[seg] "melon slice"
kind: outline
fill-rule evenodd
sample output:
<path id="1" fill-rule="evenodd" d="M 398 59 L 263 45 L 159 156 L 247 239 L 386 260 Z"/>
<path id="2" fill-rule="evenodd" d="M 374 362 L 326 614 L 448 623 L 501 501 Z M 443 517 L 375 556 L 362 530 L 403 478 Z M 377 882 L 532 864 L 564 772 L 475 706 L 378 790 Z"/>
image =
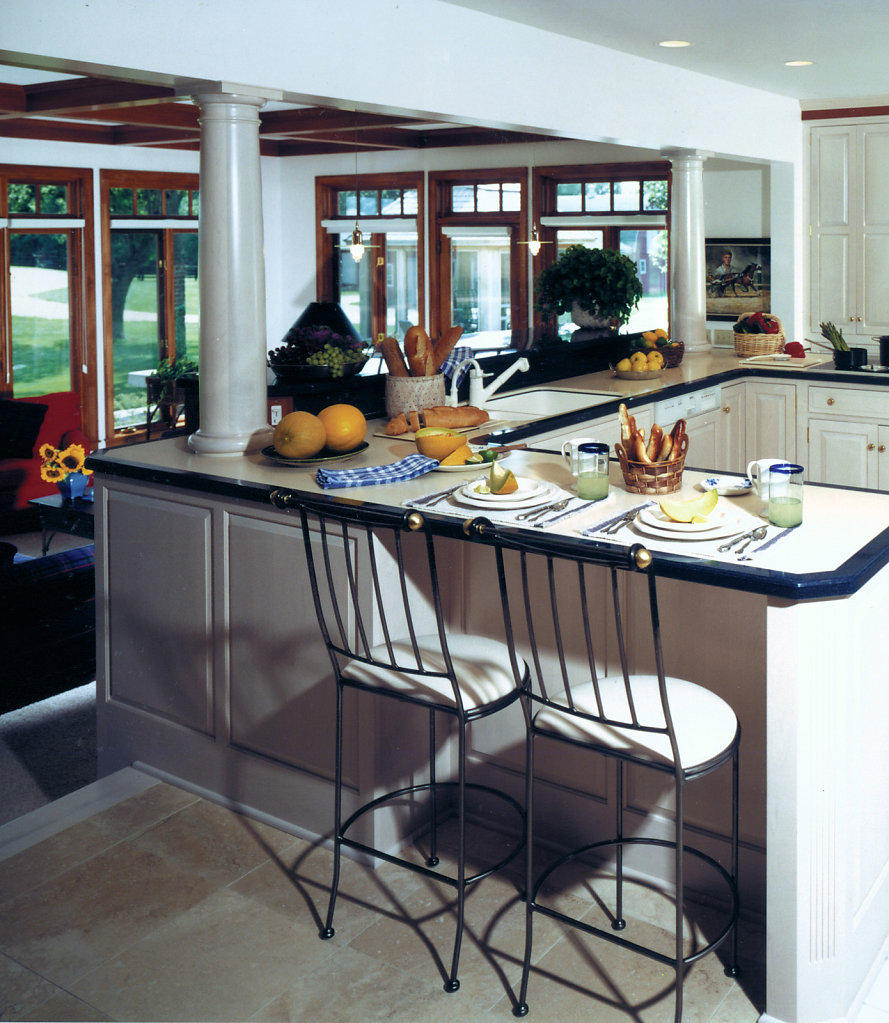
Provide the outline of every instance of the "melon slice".
<path id="1" fill-rule="evenodd" d="M 716 506 L 718 501 L 718 495 L 716 490 L 710 490 L 701 495 L 690 500 L 683 501 L 666 499 L 660 501 L 659 506 L 662 512 L 669 518 L 678 522 L 705 522 Z"/>

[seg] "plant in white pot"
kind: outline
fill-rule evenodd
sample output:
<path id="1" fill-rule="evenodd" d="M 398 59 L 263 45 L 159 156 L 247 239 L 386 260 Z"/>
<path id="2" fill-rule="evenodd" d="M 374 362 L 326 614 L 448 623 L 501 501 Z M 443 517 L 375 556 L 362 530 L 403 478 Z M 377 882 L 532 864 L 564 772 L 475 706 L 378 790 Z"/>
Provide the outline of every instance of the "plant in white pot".
<path id="1" fill-rule="evenodd" d="M 571 311 L 575 323 L 582 326 L 617 327 L 627 322 L 632 311 L 638 304 L 643 292 L 635 261 L 611 249 L 592 249 L 578 243 L 567 247 L 556 260 L 539 274 L 535 282 L 535 308 L 548 317 Z"/>

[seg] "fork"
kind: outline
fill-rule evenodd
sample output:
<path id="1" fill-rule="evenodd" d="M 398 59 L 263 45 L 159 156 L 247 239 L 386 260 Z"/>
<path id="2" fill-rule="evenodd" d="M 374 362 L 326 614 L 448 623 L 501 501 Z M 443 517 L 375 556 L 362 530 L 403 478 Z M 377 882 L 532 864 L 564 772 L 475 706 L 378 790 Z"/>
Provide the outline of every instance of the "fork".
<path id="1" fill-rule="evenodd" d="M 563 510 L 574 497 L 569 495 L 569 497 L 549 505 L 545 505 L 540 508 L 535 508 L 517 515 L 515 521 L 530 521 L 544 514 Z"/>

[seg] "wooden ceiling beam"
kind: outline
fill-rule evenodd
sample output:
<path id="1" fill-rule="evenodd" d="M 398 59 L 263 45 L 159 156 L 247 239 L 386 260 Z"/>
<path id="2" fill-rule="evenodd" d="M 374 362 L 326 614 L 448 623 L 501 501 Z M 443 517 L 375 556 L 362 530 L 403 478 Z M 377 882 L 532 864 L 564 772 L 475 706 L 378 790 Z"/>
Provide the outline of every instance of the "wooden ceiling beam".
<path id="1" fill-rule="evenodd" d="M 168 102 L 176 97 L 175 90 L 169 87 L 145 85 L 123 82 L 113 82 L 91 78 L 83 78 L 66 81 L 24 86 L 28 113 L 45 115 L 66 113 L 75 116 L 85 111 L 97 111 L 149 103 Z"/>
<path id="2" fill-rule="evenodd" d="M 301 134 L 315 135 L 319 132 L 348 131 L 357 133 L 373 129 L 392 127 L 417 123 L 417 119 L 408 117 L 367 114 L 323 108 L 307 108 L 289 111 L 273 111 L 260 114 L 261 134 L 286 134 L 290 136 Z"/>
<path id="3" fill-rule="evenodd" d="M 0 119 L 0 137 L 11 137 L 50 141 L 76 142 L 100 144 L 113 144 L 114 127 L 102 125 L 90 125 L 63 121 L 34 118 Z"/>

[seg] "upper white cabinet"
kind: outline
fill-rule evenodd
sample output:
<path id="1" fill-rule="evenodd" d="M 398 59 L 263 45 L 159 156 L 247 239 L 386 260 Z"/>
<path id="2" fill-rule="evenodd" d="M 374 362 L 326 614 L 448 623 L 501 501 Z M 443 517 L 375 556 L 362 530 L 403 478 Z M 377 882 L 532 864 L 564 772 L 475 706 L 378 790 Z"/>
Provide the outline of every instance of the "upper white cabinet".
<path id="1" fill-rule="evenodd" d="M 863 345 L 872 335 L 889 334 L 889 221 L 889 121 L 815 126 L 811 130 L 811 290 L 810 329 L 817 334 L 819 322 L 830 321 L 842 328 L 846 338 Z"/>

